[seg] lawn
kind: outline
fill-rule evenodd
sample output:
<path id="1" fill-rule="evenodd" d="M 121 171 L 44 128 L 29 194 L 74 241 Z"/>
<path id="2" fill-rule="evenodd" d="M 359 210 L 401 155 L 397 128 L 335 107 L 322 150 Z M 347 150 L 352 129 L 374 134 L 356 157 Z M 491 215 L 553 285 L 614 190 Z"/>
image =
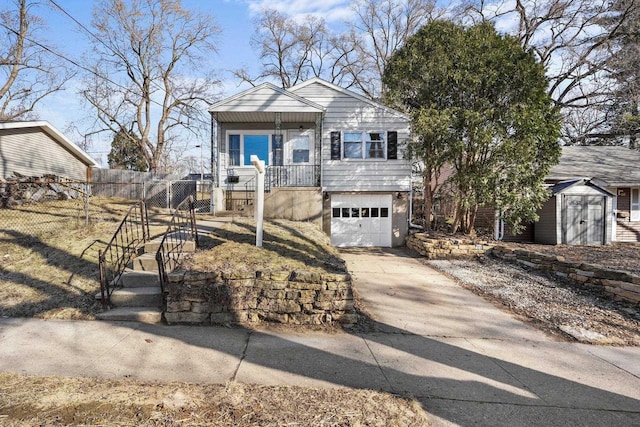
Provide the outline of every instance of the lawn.
<path id="1" fill-rule="evenodd" d="M 69 209 L 62 209 L 63 202 L 44 203 L 26 206 L 18 210 L 0 210 L 0 224 L 13 224 L 0 230 L 0 317 L 26 317 L 85 320 L 94 319 L 101 306 L 94 297 L 100 290 L 98 267 L 98 251 L 104 249 L 130 205 L 132 201 L 94 197 L 91 204 L 90 223 L 87 227 L 84 221 L 84 210 L 77 208 L 77 201 L 70 201 L 66 205 Z M 255 247 L 255 226 L 251 219 L 237 218 L 231 223 L 223 223 L 210 234 L 201 236 L 202 248 L 187 261 L 186 268 L 201 271 L 243 272 L 309 270 L 323 272 L 345 272 L 346 268 L 336 249 L 331 246 L 328 237 L 313 224 L 287 221 L 265 221 L 263 248 Z M 163 210 L 150 210 L 151 236 L 158 236 L 164 231 L 168 217 Z"/>
<path id="2" fill-rule="evenodd" d="M 332 247 L 328 236 L 315 225 L 310 223 L 281 220 L 264 221 L 263 247 L 256 247 L 255 226 L 253 221 L 247 218 L 234 218 L 233 222 L 221 223 L 210 234 L 201 238 L 201 250 L 188 259 L 185 265 L 185 269 L 206 272 L 214 271 L 243 273 L 251 272 L 307 270 L 319 272 L 340 273 L 346 272 L 346 267 L 336 248 Z"/>
<path id="3" fill-rule="evenodd" d="M 232 382 L 224 384 L 152 383 L 135 381 L 80 378 L 41 377 L 0 373 L 0 424 L 19 426 L 48 425 L 89 425 L 184 426 L 188 425 L 211 426 L 282 426 L 286 425 L 307 426 L 429 426 L 428 416 L 418 402 L 381 392 L 343 388 L 327 389 L 287 386 L 259 386 Z"/>
<path id="4" fill-rule="evenodd" d="M 98 251 L 105 248 L 132 203 L 127 200 L 102 198 L 91 198 L 89 226 L 85 224 L 84 204 L 80 209 L 77 201 L 58 201 L 21 206 L 17 209 L 0 209 L 0 317 L 33 317 L 49 319 L 93 319 L 101 307 L 94 297 L 100 290 L 98 267 Z M 150 216 L 156 225 L 151 228 L 152 237 L 165 230 L 166 214 L 159 210 L 150 210 Z"/>

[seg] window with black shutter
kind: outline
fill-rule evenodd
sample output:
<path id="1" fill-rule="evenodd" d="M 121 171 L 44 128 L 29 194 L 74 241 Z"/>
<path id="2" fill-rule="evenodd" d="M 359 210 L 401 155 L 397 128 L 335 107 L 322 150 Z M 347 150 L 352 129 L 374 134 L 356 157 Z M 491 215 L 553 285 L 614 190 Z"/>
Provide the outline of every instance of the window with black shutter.
<path id="1" fill-rule="evenodd" d="M 331 132 L 330 136 L 331 144 L 331 160 L 340 160 L 341 158 L 341 136 L 340 132 Z"/>

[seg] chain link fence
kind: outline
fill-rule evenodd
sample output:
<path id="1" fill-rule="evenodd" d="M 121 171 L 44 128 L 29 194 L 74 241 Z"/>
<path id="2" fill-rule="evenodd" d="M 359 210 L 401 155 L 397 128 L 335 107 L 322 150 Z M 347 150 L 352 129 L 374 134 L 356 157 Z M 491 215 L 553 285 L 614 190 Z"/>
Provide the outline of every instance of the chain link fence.
<path id="1" fill-rule="evenodd" d="M 91 215 L 90 196 L 90 187 L 84 182 L 75 181 L 53 177 L 19 177 L 0 181 L 0 230 L 13 236 L 25 235 L 30 236 L 48 232 L 63 228 L 67 229 L 83 226 Z"/>
<path id="2" fill-rule="evenodd" d="M 145 200 L 148 208 L 160 212 L 168 213 L 179 205 L 188 196 L 195 196 L 197 213 L 206 214 L 213 212 L 212 197 L 213 182 L 209 181 L 177 180 L 160 179 L 150 176 L 151 180 L 136 179 L 128 182 L 115 180 L 112 174 L 106 181 L 97 181 L 95 175 L 91 183 L 62 179 L 58 177 L 36 177 L 9 179 L 0 182 L 0 232 L 8 234 L 15 238 L 33 236 L 62 229 L 78 229 L 100 221 L 111 221 L 116 222 L 122 219 L 122 206 L 140 200 Z"/>

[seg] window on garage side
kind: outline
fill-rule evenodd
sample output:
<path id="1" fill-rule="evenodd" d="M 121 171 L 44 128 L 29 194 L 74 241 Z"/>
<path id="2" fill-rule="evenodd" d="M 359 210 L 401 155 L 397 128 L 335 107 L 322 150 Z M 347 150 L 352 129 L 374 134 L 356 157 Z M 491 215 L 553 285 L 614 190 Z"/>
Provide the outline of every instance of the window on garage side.
<path id="1" fill-rule="evenodd" d="M 398 158 L 398 143 L 397 136 L 398 132 L 394 131 L 351 131 L 339 132 L 335 131 L 331 133 L 331 160 L 350 159 L 393 160 Z"/>
<path id="2" fill-rule="evenodd" d="M 631 188 L 630 213 L 630 221 L 640 221 L 640 188 Z"/>
<path id="3" fill-rule="evenodd" d="M 378 159 L 385 159 L 385 149 L 386 145 L 383 132 L 365 132 L 366 141 L 365 158 Z"/>
<path id="4" fill-rule="evenodd" d="M 361 159 L 363 151 L 362 147 L 363 143 L 362 132 L 344 132 L 344 158 L 351 159 Z"/>

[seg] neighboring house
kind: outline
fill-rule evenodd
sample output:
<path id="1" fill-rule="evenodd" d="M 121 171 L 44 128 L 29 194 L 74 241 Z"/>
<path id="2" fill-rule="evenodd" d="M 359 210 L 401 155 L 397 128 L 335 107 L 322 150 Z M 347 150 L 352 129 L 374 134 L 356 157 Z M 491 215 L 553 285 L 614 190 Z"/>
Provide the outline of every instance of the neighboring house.
<path id="1" fill-rule="evenodd" d="M 250 205 L 255 184 L 255 170 L 250 161 L 250 155 L 256 155 L 267 164 L 266 181 L 265 217 L 317 221 L 331 237 L 332 244 L 339 246 L 401 246 L 408 232 L 408 213 L 411 184 L 411 163 L 402 157 L 403 149 L 410 136 L 408 117 L 404 114 L 320 79 L 315 78 L 286 90 L 265 83 L 214 104 L 210 109 L 217 137 L 213 140 L 216 168 L 215 178 L 224 202 L 217 204 L 216 210 L 241 210 Z"/>
<path id="2" fill-rule="evenodd" d="M 640 242 L 640 156 L 640 152 L 617 146 L 564 146 L 559 163 L 553 167 L 545 180 L 549 191 L 549 198 L 538 212 L 539 220 L 526 226 L 520 234 L 512 235 L 507 226 L 496 220 L 495 211 L 488 207 L 480 208 L 476 222 L 476 226 L 489 228 L 496 224 L 498 229 L 495 236 L 506 241 L 531 242 L 546 244 L 584 244 L 595 245 L 621 241 Z M 507 230 L 501 232 L 501 227 Z"/>
<path id="3" fill-rule="evenodd" d="M 586 241 L 590 243 L 617 241 L 640 241 L 640 156 L 640 152 L 617 146 L 569 146 L 563 148 L 559 164 L 553 167 L 547 179 L 549 183 L 557 186 L 559 182 L 568 181 L 576 182 L 581 178 L 587 179 L 580 185 L 562 190 L 569 225 L 575 223 L 575 226 L 565 226 L 566 232 L 571 234 L 556 243 L 578 243 Z M 538 231 L 539 227 L 536 223 L 536 241 L 539 235 Z M 541 222 L 546 219 L 546 215 L 541 215 Z M 547 213 L 543 207 L 543 214 Z"/>
<path id="4" fill-rule="evenodd" d="M 0 178 L 7 178 L 13 176 L 15 172 L 28 176 L 55 175 L 61 177 L 82 181 L 86 181 L 91 168 L 101 166 L 85 152 L 69 140 L 46 121 L 27 121 L 25 122 L 0 122 Z"/>

